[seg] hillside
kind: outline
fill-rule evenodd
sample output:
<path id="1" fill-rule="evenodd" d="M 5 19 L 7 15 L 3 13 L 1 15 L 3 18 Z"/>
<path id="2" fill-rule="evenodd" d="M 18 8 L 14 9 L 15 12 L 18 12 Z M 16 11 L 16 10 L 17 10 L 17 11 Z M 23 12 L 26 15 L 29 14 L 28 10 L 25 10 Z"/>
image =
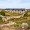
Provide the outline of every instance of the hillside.
<path id="1" fill-rule="evenodd" d="M 0 18 L 4 18 L 4 19 L 0 19 L 0 20 L 4 20 L 4 21 L 0 22 L 0 24 L 8 23 L 9 21 L 12 21 L 18 23 L 18 27 L 21 23 L 24 23 L 25 22 L 29 24 L 30 21 L 30 11 L 25 11 L 25 14 L 23 13 L 23 14 L 22 13 L 16 13 L 15 11 L 13 14 L 12 12 L 6 11 L 5 10 L 0 11 L 0 15 L 2 15 L 3 17 L 0 17 Z M 11 18 L 11 19 L 10 18 L 9 19 L 7 17 L 10 17 L 10 16 L 21 16 L 20 18 Z M 6 20 L 4 20 L 5 18 Z M 24 15 L 23 14 L 24 14 Z M 22 15 L 22 16 L 21 15 Z M 5 17 L 4 17 L 5 16 Z M 7 18 L 7 19 L 6 18 Z M 8 19 L 8 20 L 7 19 Z M 20 24 L 19 23 L 20 23 Z"/>

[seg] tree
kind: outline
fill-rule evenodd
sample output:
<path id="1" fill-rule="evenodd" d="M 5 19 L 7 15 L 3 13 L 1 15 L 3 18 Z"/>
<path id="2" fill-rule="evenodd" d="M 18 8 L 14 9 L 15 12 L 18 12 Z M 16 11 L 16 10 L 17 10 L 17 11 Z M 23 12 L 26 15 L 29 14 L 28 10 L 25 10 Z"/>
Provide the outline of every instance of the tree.
<path id="1" fill-rule="evenodd" d="M 1 15 L 5 16 L 5 11 L 3 9 L 0 13 Z"/>

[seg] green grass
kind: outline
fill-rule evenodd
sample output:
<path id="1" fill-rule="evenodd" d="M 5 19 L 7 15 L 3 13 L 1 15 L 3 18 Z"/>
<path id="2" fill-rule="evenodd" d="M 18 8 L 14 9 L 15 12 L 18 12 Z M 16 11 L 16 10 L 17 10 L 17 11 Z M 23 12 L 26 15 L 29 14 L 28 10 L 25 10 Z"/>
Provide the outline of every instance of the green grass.
<path id="1" fill-rule="evenodd" d="M 15 13 L 9 12 L 5 12 L 5 15 L 14 16 L 18 16 L 22 14 L 19 13 Z"/>

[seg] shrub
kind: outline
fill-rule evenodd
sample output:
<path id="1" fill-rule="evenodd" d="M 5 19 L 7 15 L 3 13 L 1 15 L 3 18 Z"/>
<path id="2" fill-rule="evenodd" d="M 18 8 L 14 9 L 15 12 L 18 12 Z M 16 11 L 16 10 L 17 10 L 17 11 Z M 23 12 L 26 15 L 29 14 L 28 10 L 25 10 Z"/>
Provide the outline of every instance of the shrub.
<path id="1" fill-rule="evenodd" d="M 5 16 L 5 11 L 3 9 L 0 13 L 1 15 Z"/>

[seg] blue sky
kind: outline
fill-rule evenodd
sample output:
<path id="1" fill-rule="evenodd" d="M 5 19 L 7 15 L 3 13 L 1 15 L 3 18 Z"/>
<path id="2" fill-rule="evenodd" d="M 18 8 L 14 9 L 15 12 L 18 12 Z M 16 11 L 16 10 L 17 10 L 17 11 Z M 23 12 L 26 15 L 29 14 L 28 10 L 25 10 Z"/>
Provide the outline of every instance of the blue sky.
<path id="1" fill-rule="evenodd" d="M 0 8 L 28 8 L 26 9 L 30 8 L 30 0 L 0 0 Z"/>

